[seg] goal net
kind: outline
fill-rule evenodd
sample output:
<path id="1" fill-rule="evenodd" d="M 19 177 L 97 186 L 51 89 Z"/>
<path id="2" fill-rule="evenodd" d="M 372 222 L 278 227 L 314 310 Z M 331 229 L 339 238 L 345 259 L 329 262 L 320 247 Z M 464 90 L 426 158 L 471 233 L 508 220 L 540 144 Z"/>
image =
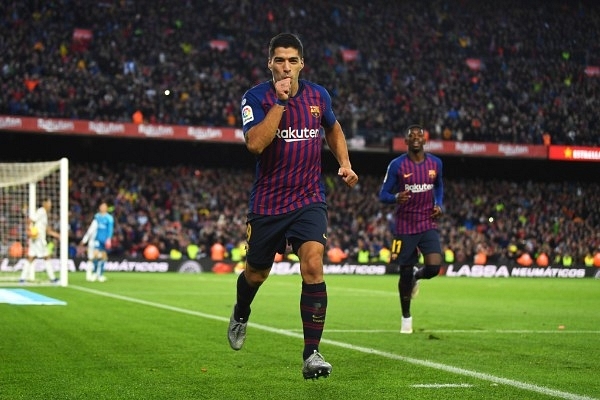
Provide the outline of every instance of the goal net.
<path id="1" fill-rule="evenodd" d="M 56 161 L 13 163 L 0 163 L 0 285 L 39 284 L 50 282 L 50 278 L 53 274 L 61 286 L 68 286 L 68 167 L 68 159 L 64 158 Z M 33 245 L 30 240 L 32 227 L 31 220 L 36 218 L 40 209 L 49 199 L 51 206 L 47 213 L 47 225 L 49 229 L 59 234 L 59 239 L 47 234 L 46 239 L 47 259 L 34 257 L 32 263 L 29 263 L 29 246 L 40 246 L 40 241 Z M 22 274 L 24 267 L 27 272 Z"/>

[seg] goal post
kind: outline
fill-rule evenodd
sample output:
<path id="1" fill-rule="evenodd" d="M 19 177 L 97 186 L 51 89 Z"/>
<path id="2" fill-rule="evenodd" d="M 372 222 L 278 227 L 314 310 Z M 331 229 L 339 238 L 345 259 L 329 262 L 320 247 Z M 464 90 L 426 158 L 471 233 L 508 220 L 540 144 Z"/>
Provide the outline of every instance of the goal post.
<path id="1" fill-rule="evenodd" d="M 69 162 L 66 157 L 59 160 L 38 162 L 18 162 L 0 163 L 0 284 L 19 283 L 23 267 L 28 265 L 28 238 L 29 220 L 42 205 L 43 200 L 50 199 L 52 205 L 47 214 L 49 228 L 59 233 L 59 241 L 47 235 L 47 245 L 50 265 L 61 286 L 68 286 L 69 253 L 68 192 Z M 48 282 L 45 261 L 36 259 L 27 277 L 27 284 Z"/>

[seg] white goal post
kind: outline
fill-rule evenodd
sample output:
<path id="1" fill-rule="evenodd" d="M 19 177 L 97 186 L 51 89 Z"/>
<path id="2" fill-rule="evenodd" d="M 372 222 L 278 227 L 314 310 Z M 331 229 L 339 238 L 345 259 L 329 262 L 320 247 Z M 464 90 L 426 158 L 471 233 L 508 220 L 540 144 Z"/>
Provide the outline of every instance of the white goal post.
<path id="1" fill-rule="evenodd" d="M 18 162 L 0 163 L 0 285 L 19 282 L 23 268 L 28 262 L 28 236 L 29 220 L 46 199 L 51 199 L 52 206 L 47 214 L 49 228 L 59 233 L 60 240 L 48 236 L 49 262 L 61 286 L 68 286 L 69 237 L 68 212 L 68 189 L 69 163 L 67 157 L 55 161 L 33 162 Z M 48 282 L 45 261 L 35 259 L 25 284 Z"/>

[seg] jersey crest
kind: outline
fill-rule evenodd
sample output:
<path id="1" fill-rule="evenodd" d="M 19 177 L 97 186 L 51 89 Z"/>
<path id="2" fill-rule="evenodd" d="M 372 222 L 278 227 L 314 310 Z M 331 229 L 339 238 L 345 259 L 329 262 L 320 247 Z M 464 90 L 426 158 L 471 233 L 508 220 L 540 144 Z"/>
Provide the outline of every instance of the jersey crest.
<path id="1" fill-rule="evenodd" d="M 311 105 L 310 108 L 310 112 L 313 117 L 318 118 L 320 117 L 320 110 L 319 106 Z"/>

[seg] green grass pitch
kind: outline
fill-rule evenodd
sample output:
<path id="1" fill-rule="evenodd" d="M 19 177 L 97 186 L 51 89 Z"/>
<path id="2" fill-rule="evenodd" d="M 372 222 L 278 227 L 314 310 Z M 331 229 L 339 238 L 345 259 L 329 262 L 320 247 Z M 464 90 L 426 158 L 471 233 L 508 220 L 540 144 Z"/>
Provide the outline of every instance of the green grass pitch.
<path id="1" fill-rule="evenodd" d="M 600 399 L 599 363 L 600 359 L 600 279 L 511 278 L 457 278 L 441 277 L 422 282 L 420 294 L 413 302 L 414 335 L 399 334 L 400 316 L 396 276 L 326 276 L 329 298 L 326 327 L 320 351 L 334 367 L 330 378 L 304 381 L 301 372 L 302 333 L 299 314 L 300 276 L 271 276 L 259 292 L 254 304 L 245 347 L 237 353 L 229 348 L 225 334 L 234 299 L 236 275 L 158 273 L 111 273 L 106 283 L 86 283 L 82 272 L 70 274 L 70 287 L 27 287 L 31 291 L 67 302 L 67 306 L 18 306 L 0 303 L 0 400 L 58 399 L 330 399 L 341 400 L 416 399 Z"/>

